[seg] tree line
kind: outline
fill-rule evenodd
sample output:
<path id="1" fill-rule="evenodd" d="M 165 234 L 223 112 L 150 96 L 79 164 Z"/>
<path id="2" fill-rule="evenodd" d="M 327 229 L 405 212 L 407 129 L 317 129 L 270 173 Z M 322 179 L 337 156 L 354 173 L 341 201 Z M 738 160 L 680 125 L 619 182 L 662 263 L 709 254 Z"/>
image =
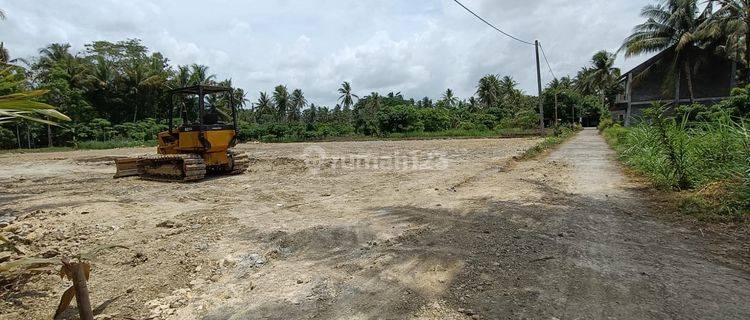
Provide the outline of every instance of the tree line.
<path id="1" fill-rule="evenodd" d="M 0 94 L 10 94 L 27 90 L 44 90 L 45 94 L 36 100 L 51 105 L 72 120 L 57 126 L 22 119 L 2 124 L 0 139 L 4 148 L 76 145 L 85 141 L 152 141 L 158 131 L 166 130 L 168 90 L 175 88 L 203 84 L 233 87 L 231 79 L 220 80 L 204 65 L 193 64 L 172 66 L 163 54 L 151 51 L 136 38 L 115 42 L 97 41 L 86 44 L 81 52 L 73 52 L 69 44 L 53 43 L 39 50 L 39 55 L 25 60 L 12 58 L 3 46 L 2 63 L 13 70 L 13 77 L 0 76 L 0 83 L 9 83 L 13 78 L 18 85 L 0 87 Z M 478 80 L 475 94 L 465 99 L 458 98 L 449 88 L 436 101 L 426 96 L 420 99 L 406 98 L 401 92 L 357 94 L 351 83 L 344 81 L 336 91 L 339 97 L 334 107 L 309 102 L 302 89 L 278 85 L 270 93 L 260 91 L 258 101 L 248 102 L 244 89 L 235 88 L 233 93 L 239 109 L 240 137 L 245 140 L 282 141 L 312 140 L 354 135 L 382 137 L 398 133 L 443 132 L 483 133 L 513 129 L 532 130 L 539 117 L 535 108 L 537 97 L 527 95 L 518 88 L 518 82 L 511 77 L 489 74 Z M 598 89 L 581 91 L 585 86 L 582 77 L 551 82 L 547 87 L 562 91 L 561 105 L 572 103 L 585 107 L 578 113 L 599 113 L 602 104 L 593 98 Z M 559 114 L 569 123 L 575 120 L 564 111 Z"/>
<path id="2" fill-rule="evenodd" d="M 508 129 L 531 130 L 538 121 L 537 99 L 542 99 L 545 121 L 549 126 L 609 117 L 609 109 L 623 90 L 619 80 L 622 72 L 614 66 L 616 53 L 601 50 L 574 76 L 555 79 L 546 84 L 541 97 L 531 96 L 518 89 L 518 83 L 510 76 L 489 74 L 478 80 L 475 94 L 461 99 L 449 88 L 437 99 L 404 97 L 402 93 L 357 92 L 355 85 L 344 81 L 340 87 L 331 89 L 339 95 L 336 105 L 326 106 L 308 100 L 302 89 L 278 85 L 269 92 L 260 92 L 258 101 L 248 102 L 245 90 L 236 87 L 233 93 L 240 108 L 240 134 L 244 140 L 287 141 L 321 139 L 348 135 L 382 136 L 405 133 L 434 132 L 497 132 Z M 55 107 L 72 120 L 57 127 L 23 118 L 0 117 L 0 144 L 5 148 L 20 146 L 70 145 L 89 140 L 126 141 L 152 140 L 158 130 L 164 130 L 166 121 L 166 93 L 169 89 L 198 84 L 232 85 L 231 79 L 219 79 L 209 71 L 209 66 L 195 64 L 173 66 L 163 54 L 151 51 L 136 38 L 117 42 L 97 41 L 86 44 L 81 52 L 72 52 L 69 44 L 51 44 L 41 49 L 38 55 L 27 60 L 11 56 L 8 49 L 0 43 L 0 60 L 5 68 L 0 73 L 0 109 L 3 96 L 42 89 L 44 95 L 29 95 L 24 98 Z M 748 59 L 748 3 L 740 0 L 709 0 L 703 8 L 697 0 L 664 0 L 641 10 L 646 22 L 637 26 L 618 51 L 630 56 L 675 48 L 676 54 L 672 76 L 689 78 L 699 61 L 687 54 L 692 47 L 714 50 L 746 67 Z M 50 121 L 55 118 L 41 113 L 39 118 Z M 745 67 L 741 79 L 750 76 Z"/>

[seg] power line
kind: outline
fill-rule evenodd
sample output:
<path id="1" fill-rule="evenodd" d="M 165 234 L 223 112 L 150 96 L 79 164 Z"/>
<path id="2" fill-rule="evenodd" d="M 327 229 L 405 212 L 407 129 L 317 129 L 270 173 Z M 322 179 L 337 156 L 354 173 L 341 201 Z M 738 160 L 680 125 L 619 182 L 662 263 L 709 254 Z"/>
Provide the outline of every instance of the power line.
<path id="1" fill-rule="evenodd" d="M 553 79 L 557 79 L 557 78 L 551 67 L 551 66 L 548 60 L 545 52 L 543 47 L 540 42 L 539 46 L 541 50 L 542 54 L 547 65 L 550 73 L 553 77 Z"/>
<path id="2" fill-rule="evenodd" d="M 474 12 L 468 8 L 463 4 L 457 0 L 453 0 L 470 13 L 483 22 L 502 34 L 512 39 L 525 44 L 532 45 L 536 45 L 533 43 L 528 41 L 522 40 L 510 34 L 505 32 L 484 19 Z"/>
<path id="3" fill-rule="evenodd" d="M 483 18 L 467 7 L 458 0 L 453 0 L 455 2 L 477 18 L 486 24 L 502 34 L 512 39 L 525 44 L 532 45 L 536 45 L 534 43 L 520 39 L 500 29 L 489 22 Z M 540 42 L 539 44 L 540 48 L 546 64 L 550 73 L 554 79 L 558 79 L 557 78 L 549 62 L 545 51 Z"/>
<path id="4" fill-rule="evenodd" d="M 539 102 L 540 124 L 540 132 L 544 135 L 545 131 L 544 112 L 543 108 L 542 89 L 540 67 L 539 51 L 541 50 L 548 68 L 553 77 L 557 80 L 557 78 L 552 69 L 545 52 L 538 40 L 534 42 L 534 43 L 520 39 L 510 34 L 505 32 L 492 24 L 468 8 L 459 1 L 457 0 L 453 1 L 477 18 L 492 28 L 504 35 L 512 39 L 524 44 L 535 46 L 537 84 L 538 84 L 539 95 L 538 104 Z"/>

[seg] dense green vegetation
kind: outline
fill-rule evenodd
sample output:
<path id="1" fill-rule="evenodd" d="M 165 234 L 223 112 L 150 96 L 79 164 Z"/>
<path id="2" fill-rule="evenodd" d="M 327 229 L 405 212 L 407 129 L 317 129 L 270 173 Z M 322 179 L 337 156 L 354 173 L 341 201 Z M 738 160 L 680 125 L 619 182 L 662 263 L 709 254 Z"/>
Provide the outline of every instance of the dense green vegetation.
<path id="1" fill-rule="evenodd" d="M 626 128 L 607 119 L 602 121 L 599 127 L 607 141 L 616 149 L 624 162 L 636 171 L 648 177 L 656 186 L 683 191 L 682 208 L 685 212 L 709 219 L 745 219 L 750 211 L 750 128 L 747 121 L 750 116 L 750 86 L 734 88 L 731 97 L 710 107 L 699 104 L 677 107 L 657 103 L 644 112 L 644 119 L 637 119 L 638 125 Z M 669 0 L 644 7 L 642 14 L 647 21 L 635 27 L 633 34 L 624 41 L 623 48 L 627 55 L 657 52 L 672 47 L 678 55 L 669 63 L 673 66 L 663 86 L 665 90 L 673 90 L 679 79 L 685 78 L 691 100 L 695 97 L 692 85 L 692 72 L 702 61 L 690 55 L 690 48 L 695 47 L 712 50 L 738 62 L 743 67 L 736 76 L 740 83 L 747 82 L 747 64 L 750 53 L 747 49 L 750 38 L 749 2 L 730 0 L 709 1 L 704 8 L 696 0 Z"/>
<path id="2" fill-rule="evenodd" d="M 684 206 L 688 211 L 702 214 L 715 213 L 724 218 L 742 218 L 750 212 L 750 126 L 745 122 L 732 117 L 730 109 L 720 112 L 718 105 L 709 109 L 699 104 L 685 109 L 677 116 L 667 116 L 662 105 L 657 104 L 647 112 L 651 125 L 645 122 L 630 128 L 623 128 L 619 124 L 603 123 L 601 128 L 606 139 L 618 152 L 625 163 L 638 172 L 648 177 L 659 187 L 690 191 L 694 193 L 689 199 L 690 203 Z M 731 99 L 722 104 L 731 105 Z"/>
<path id="3" fill-rule="evenodd" d="M 84 51 L 73 54 L 68 44 L 52 44 L 40 50 L 39 56 L 29 59 L 28 68 L 15 65 L 24 81 L 15 90 L 45 89 L 48 93 L 37 100 L 54 106 L 73 120 L 58 127 L 19 120 L 0 126 L 0 148 L 70 146 L 79 148 L 134 145 L 152 140 L 158 132 L 166 129 L 166 93 L 168 89 L 197 84 L 232 86 L 231 80 L 219 80 L 203 65 L 171 66 L 162 54 L 150 51 L 137 39 L 114 42 L 99 41 L 87 44 Z M 344 82 L 338 90 L 338 104 L 332 108 L 309 103 L 301 89 L 290 89 L 283 85 L 276 86 L 271 93 L 261 92 L 257 101 L 250 104 L 243 89 L 234 89 L 235 100 L 239 101 L 240 137 L 242 141 L 255 140 L 270 142 L 301 141 L 344 138 L 359 139 L 366 137 L 390 138 L 473 136 L 500 136 L 528 134 L 537 128 L 539 116 L 536 111 L 537 97 L 526 95 L 517 88 L 518 83 L 508 76 L 488 75 L 479 80 L 475 96 L 460 100 L 450 88 L 436 102 L 427 97 L 417 100 L 405 97 L 400 93 L 356 95 L 350 83 Z M 544 92 L 545 117 L 552 124 L 558 106 L 557 116 L 562 122 L 573 123 L 578 117 L 597 117 L 606 112 L 605 103 L 611 102 L 614 96 L 611 86 L 619 72 L 612 68 L 613 55 L 599 52 L 592 62 L 592 67 L 583 69 L 576 79 L 565 78 L 551 82 Z M 0 75 L 0 83 L 11 80 Z"/>

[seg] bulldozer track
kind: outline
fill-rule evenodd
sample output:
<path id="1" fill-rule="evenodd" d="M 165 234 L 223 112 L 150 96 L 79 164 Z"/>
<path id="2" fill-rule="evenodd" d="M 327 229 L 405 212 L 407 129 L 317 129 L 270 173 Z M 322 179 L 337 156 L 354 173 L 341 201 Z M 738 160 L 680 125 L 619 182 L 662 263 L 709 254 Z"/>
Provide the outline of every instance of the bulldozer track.
<path id="1" fill-rule="evenodd" d="M 237 152 L 233 150 L 229 150 L 228 155 L 232 164 L 231 171 L 228 173 L 234 175 L 243 173 L 248 169 L 249 165 L 249 158 L 246 154 Z"/>

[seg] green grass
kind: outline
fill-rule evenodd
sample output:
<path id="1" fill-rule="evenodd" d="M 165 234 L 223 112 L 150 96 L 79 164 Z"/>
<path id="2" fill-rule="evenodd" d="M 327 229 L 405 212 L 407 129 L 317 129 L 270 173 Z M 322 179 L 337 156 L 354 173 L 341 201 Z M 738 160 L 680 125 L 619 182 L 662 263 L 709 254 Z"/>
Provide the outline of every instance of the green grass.
<path id="1" fill-rule="evenodd" d="M 556 133 L 545 138 L 539 143 L 533 147 L 525 151 L 521 157 L 522 160 L 532 159 L 545 152 L 561 144 L 567 140 L 575 135 L 579 131 L 563 127 Z"/>
<path id="2" fill-rule="evenodd" d="M 506 138 L 515 137 L 534 136 L 539 134 L 538 130 L 514 129 L 482 130 L 451 129 L 450 130 L 431 132 L 391 133 L 384 138 L 397 140 L 404 139 L 431 139 L 454 138 Z"/>
<path id="3" fill-rule="evenodd" d="M 134 147 L 153 147 L 157 145 L 157 140 L 143 141 L 121 140 L 112 140 L 110 141 L 90 141 L 78 142 L 76 147 L 50 147 L 30 149 L 18 149 L 0 150 L 0 154 L 19 153 L 35 153 L 58 152 L 81 150 L 97 150 L 121 148 Z"/>
<path id="4" fill-rule="evenodd" d="M 416 140 L 443 139 L 460 139 L 483 138 L 508 138 L 519 137 L 538 136 L 539 134 L 537 130 L 510 128 L 512 129 L 480 130 L 472 130 L 456 129 L 434 132 L 422 132 L 393 133 L 382 136 L 374 136 L 354 134 L 350 135 L 328 137 L 316 139 L 305 139 L 287 136 L 281 137 L 275 137 L 272 139 L 261 139 L 262 142 L 273 143 L 321 142 L 365 141 Z"/>
<path id="5" fill-rule="evenodd" d="M 44 147 L 46 148 L 24 149 L 8 149 L 0 150 L 0 154 L 13 154 L 17 153 L 21 154 L 30 153 L 36 153 L 57 152 L 72 151 L 76 149 L 69 147 Z"/>
<path id="6" fill-rule="evenodd" d="M 143 141 L 121 140 L 112 140 L 108 141 L 90 141 L 80 142 L 76 145 L 78 149 L 87 150 L 114 149 L 115 148 L 143 147 L 154 147 L 158 144 L 156 140 Z"/>
<path id="7" fill-rule="evenodd" d="M 617 152 L 623 162 L 637 173 L 646 177 L 659 189 L 681 191 L 676 194 L 680 202 L 679 206 L 682 212 L 702 220 L 744 220 L 750 212 L 750 128 L 746 123 L 732 121 L 728 116 L 704 122 L 690 122 L 686 120 L 667 119 L 662 121 L 654 121 L 655 125 L 641 124 L 628 129 L 615 125 L 603 130 L 602 135 Z"/>

